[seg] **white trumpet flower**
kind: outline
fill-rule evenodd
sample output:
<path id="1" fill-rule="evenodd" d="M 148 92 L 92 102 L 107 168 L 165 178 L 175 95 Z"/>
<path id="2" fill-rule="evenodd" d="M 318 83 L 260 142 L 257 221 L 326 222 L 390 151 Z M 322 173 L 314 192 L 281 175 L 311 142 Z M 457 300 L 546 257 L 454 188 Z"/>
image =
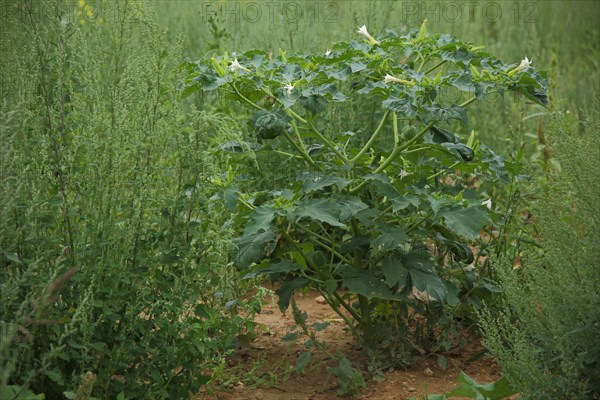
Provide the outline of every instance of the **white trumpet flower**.
<path id="1" fill-rule="evenodd" d="M 288 84 L 284 86 L 284 89 L 288 90 L 287 91 L 288 96 L 293 91 L 294 87 L 291 83 L 288 83 Z"/>
<path id="2" fill-rule="evenodd" d="M 511 76 L 515 74 L 520 71 L 524 70 L 530 67 L 532 63 L 532 60 L 530 60 L 526 57 L 525 57 L 516 68 L 508 72 L 508 75 Z"/>
<path id="3" fill-rule="evenodd" d="M 233 62 L 229 65 L 229 69 L 233 72 L 240 70 L 240 69 L 248 71 L 247 70 L 247 69 L 241 65 L 237 59 L 236 57 Z"/>
<path id="4" fill-rule="evenodd" d="M 358 33 L 364 36 L 371 44 L 376 45 L 380 44 L 381 43 L 371 36 L 367 30 L 366 25 L 362 25 L 364 26 L 358 28 L 357 33 Z"/>
<path id="5" fill-rule="evenodd" d="M 526 56 L 525 59 L 523 59 L 517 68 L 519 70 L 523 70 L 530 67 L 531 63 L 532 65 L 532 60 L 529 60 Z"/>
<path id="6" fill-rule="evenodd" d="M 389 74 L 385 74 L 387 75 L 384 78 L 384 83 L 392 83 L 390 82 L 396 83 L 407 84 L 411 84 L 414 83 L 403 79 L 397 78 Z"/>
<path id="7" fill-rule="evenodd" d="M 486 206 L 487 208 L 491 210 L 492 208 L 492 199 L 490 198 L 487 200 L 482 202 L 482 205 Z"/>

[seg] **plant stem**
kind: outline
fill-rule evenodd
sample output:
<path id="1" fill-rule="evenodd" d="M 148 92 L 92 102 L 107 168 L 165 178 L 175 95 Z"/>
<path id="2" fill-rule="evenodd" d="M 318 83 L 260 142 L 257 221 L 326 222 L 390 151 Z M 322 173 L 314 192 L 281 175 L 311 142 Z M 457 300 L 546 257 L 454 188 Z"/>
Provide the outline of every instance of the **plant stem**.
<path id="1" fill-rule="evenodd" d="M 446 170 L 441 170 L 431 175 L 426 178 L 426 180 L 429 180 L 436 177 L 444 172 Z M 455 167 L 461 163 L 461 161 L 457 161 L 449 167 L 447 168 L 450 169 L 451 169 Z"/>
<path id="2" fill-rule="evenodd" d="M 251 106 L 259 110 L 265 110 L 264 108 L 258 105 L 247 98 L 242 94 L 239 91 L 233 82 L 231 82 L 230 85 L 234 90 L 239 97 L 245 102 Z"/>
<path id="3" fill-rule="evenodd" d="M 302 146 L 303 151 L 306 152 L 306 147 L 303 142 L 301 136 L 299 132 L 298 127 L 295 121 L 292 121 L 290 124 L 292 127 L 295 135 L 297 139 L 300 146 L 301 148 Z"/>
<path id="4" fill-rule="evenodd" d="M 442 65 L 447 62 L 447 60 L 443 60 L 426 71 L 425 70 L 425 74 L 428 74 L 436 69 Z"/>
<path id="5" fill-rule="evenodd" d="M 334 291 L 333 294 L 336 299 L 353 317 L 358 323 L 362 323 L 362 319 L 360 315 L 354 310 L 353 310 L 351 306 L 347 304 L 344 300 L 338 293 Z"/>
<path id="6" fill-rule="evenodd" d="M 433 215 L 433 211 L 429 211 L 423 218 L 416 222 L 405 230 L 406 235 L 407 234 L 411 232 L 411 231 L 415 229 L 421 224 L 427 220 L 427 219 Z"/>
<path id="7" fill-rule="evenodd" d="M 311 129 L 324 144 L 324 145 L 330 149 L 342 160 L 344 164 L 349 164 L 350 160 L 343 154 L 337 149 L 336 145 L 320 133 L 316 128 L 310 121 L 308 124 L 309 125 Z"/>
<path id="8" fill-rule="evenodd" d="M 378 126 L 375 131 L 367 142 L 359 152 L 356 156 L 349 160 L 352 164 L 365 154 L 368 150 L 373 144 L 379 135 L 385 123 L 390 112 L 390 110 L 386 110 Z"/>
<path id="9" fill-rule="evenodd" d="M 315 163 L 315 162 L 310 156 L 300 145 L 296 143 L 292 137 L 286 132 L 284 131 L 283 133 L 285 137 L 296 149 L 305 160 L 313 167 L 317 169 L 322 172 L 323 170 L 320 166 Z"/>
<path id="10" fill-rule="evenodd" d="M 314 243 L 343 260 L 343 261 L 348 262 L 350 261 L 331 247 L 321 242 L 315 238 L 311 237 L 306 238 Z"/>
<path id="11" fill-rule="evenodd" d="M 393 151 L 388 157 L 373 173 L 377 174 L 383 171 L 388 165 L 392 163 L 395 158 L 405 149 L 414 143 L 422 137 L 435 123 L 434 121 L 428 124 L 416 135 L 410 140 L 406 142 L 400 146 L 395 145 Z M 359 191 L 363 187 L 367 184 L 367 180 L 363 180 L 359 185 L 354 188 L 350 189 L 349 193 L 353 194 Z"/>
<path id="12" fill-rule="evenodd" d="M 252 211 L 255 210 L 256 207 L 242 199 L 238 198 L 238 201 L 247 208 Z"/>
<path id="13" fill-rule="evenodd" d="M 400 146 L 395 145 L 391 153 L 386 159 L 377 169 L 372 172 L 376 174 L 382 172 L 388 165 L 392 163 L 397 156 L 404 150 L 413 144 L 421 138 L 437 121 L 433 121 L 428 124 L 416 135 L 411 139 L 406 142 Z M 349 190 L 349 194 L 354 194 L 367 184 L 367 180 L 363 180 L 360 184 L 353 188 Z M 476 97 L 473 97 L 459 105 L 460 107 L 464 107 L 470 104 L 476 100 Z"/>
<path id="14" fill-rule="evenodd" d="M 303 250 L 287 232 L 285 232 L 281 235 L 286 238 L 299 253 L 303 258 L 308 266 L 316 273 L 322 278 L 326 279 L 329 277 L 323 276 L 323 275 L 320 269 L 318 269 L 316 265 L 307 257 Z"/>
<path id="15" fill-rule="evenodd" d="M 363 331 L 365 344 L 369 347 L 371 347 L 374 341 L 374 328 L 369 309 L 369 301 L 367 297 L 358 293 L 357 295 L 359 302 L 360 310 L 361 324 L 360 324 Z M 354 267 L 357 271 L 361 269 L 361 251 L 359 248 L 355 248 L 354 253 Z M 353 219 L 351 225 L 354 238 L 360 238 L 360 232 L 357 221 Z"/>
<path id="16" fill-rule="evenodd" d="M 321 289 L 316 289 L 323 297 L 333 310 L 343 319 L 346 324 L 352 331 L 353 335 L 358 336 L 357 334 L 355 325 L 349 320 L 347 316 L 342 313 L 342 312 L 330 299 Z M 346 308 L 348 306 L 342 301 L 338 300 L 338 302 Z M 335 291 L 333 293 L 334 297 L 337 295 L 336 299 L 341 298 Z"/>
<path id="17" fill-rule="evenodd" d="M 302 158 L 301 156 L 293 154 L 278 150 L 270 150 L 273 151 L 275 153 L 281 154 L 282 155 L 287 156 L 291 158 Z"/>
<path id="18" fill-rule="evenodd" d="M 398 127 L 398 121 L 397 114 L 395 113 L 393 113 L 393 128 L 394 142 L 394 146 L 396 146 L 398 145 L 400 141 L 400 137 Z"/>

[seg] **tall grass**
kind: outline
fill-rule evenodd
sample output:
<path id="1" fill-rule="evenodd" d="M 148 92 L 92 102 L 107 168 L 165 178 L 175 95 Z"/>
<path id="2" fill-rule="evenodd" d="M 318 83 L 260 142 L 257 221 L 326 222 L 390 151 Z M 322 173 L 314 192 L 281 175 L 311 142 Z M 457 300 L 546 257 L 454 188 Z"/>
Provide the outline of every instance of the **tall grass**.
<path id="1" fill-rule="evenodd" d="M 202 369 L 223 362 L 222 354 L 235 346 L 236 336 L 253 328 L 252 322 L 233 313 L 246 288 L 228 265 L 227 204 L 214 197 L 222 180 L 234 179 L 222 167 L 252 175 L 256 163 L 269 163 L 277 171 L 277 157 L 257 153 L 256 158 L 229 158 L 211 151 L 224 142 L 243 137 L 236 110 L 215 99 L 197 97 L 182 103 L 177 92 L 177 65 L 187 57 L 195 59 L 207 51 L 240 51 L 257 48 L 295 52 L 324 52 L 334 41 L 352 39 L 358 25 L 367 24 L 372 34 L 390 28 L 400 32 L 419 26 L 426 17 L 431 31 L 451 33 L 487 47 L 504 60 L 516 63 L 527 54 L 537 68 L 551 71 L 553 107 L 568 109 L 576 118 L 594 107 L 590 100 L 598 88 L 598 2 L 523 2 L 515 15 L 514 2 L 479 1 L 472 19 L 462 2 L 462 18 L 444 16 L 441 2 L 352 1 L 294 2 L 304 14 L 283 15 L 284 2 L 137 1 L 61 1 L 7 0 L 0 6 L 0 96 L 0 328 L 0 390 L 32 390 L 49 398 L 183 398 L 206 381 Z M 520 142 L 531 141 L 529 154 L 534 157 L 545 144 L 545 112 L 507 98 L 480 106 L 463 134 L 472 129 L 499 152 L 517 150 Z M 359 106 L 338 111 L 331 120 L 331 129 L 344 130 L 348 119 L 367 127 L 374 122 L 370 111 Z M 500 5 L 503 17 L 493 23 L 481 13 L 490 4 Z M 256 176 L 264 186 L 279 187 L 278 176 Z M 240 11 L 251 4 L 261 7 L 262 17 Z M 229 13 L 209 13 L 220 6 L 229 7 Z M 250 315 L 256 303 L 246 303 Z"/>
<path id="2" fill-rule="evenodd" d="M 499 281 L 504 293 L 500 310 L 490 307 L 480 320 L 485 344 L 515 387 L 528 399 L 596 399 L 600 394 L 600 340 L 598 334 L 600 319 L 598 311 L 600 307 L 600 238 L 597 227 L 600 217 L 600 192 L 597 185 L 600 176 L 597 164 L 600 157 L 600 142 L 598 138 L 600 127 L 600 115 L 596 110 L 583 125 L 581 131 L 563 116 L 557 116 L 552 119 L 548 139 L 559 169 L 552 170 L 538 200 L 534 205 L 536 224 L 541 234 L 543 253 L 538 255 L 534 252 L 522 260 L 522 268 L 514 270 L 510 261 L 505 259 L 498 271 Z"/>
<path id="3" fill-rule="evenodd" d="M 244 294 L 227 262 L 227 231 L 220 228 L 225 220 L 223 205 L 209 200 L 214 190 L 215 161 L 208 149 L 213 136 L 233 134 L 231 121 L 199 111 L 184 113 L 177 89 L 176 67 L 182 59 L 183 38 L 168 44 L 149 4 L 123 1 L 103 3 L 101 19 L 74 19 L 82 7 L 72 3 L 16 1 L 3 5 L 8 12 L 1 22 L 9 34 L 10 45 L 3 46 L 1 127 L 0 220 L 0 262 L 2 343 L 0 347 L 0 385 L 3 397 L 11 390 L 27 390 L 45 394 L 47 399 L 96 397 L 101 398 L 183 398 L 207 381 L 201 370 L 222 361 L 221 355 L 235 346 L 236 336 L 252 326 L 250 321 L 228 314 L 224 304 Z"/>

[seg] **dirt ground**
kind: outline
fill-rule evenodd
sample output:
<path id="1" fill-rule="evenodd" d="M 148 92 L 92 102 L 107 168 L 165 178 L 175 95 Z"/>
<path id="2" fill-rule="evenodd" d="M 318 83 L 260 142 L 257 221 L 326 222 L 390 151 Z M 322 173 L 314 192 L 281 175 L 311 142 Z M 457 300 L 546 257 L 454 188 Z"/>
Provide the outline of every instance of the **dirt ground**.
<path id="1" fill-rule="evenodd" d="M 291 332 L 295 324 L 290 310 L 283 316 L 274 301 L 264 306 L 257 320 L 267 329 L 262 335 L 239 351 L 229 361 L 229 367 L 239 376 L 246 377 L 228 383 L 227 387 L 212 388 L 212 393 L 200 393 L 195 400 L 325 400 L 350 397 L 337 395 L 338 387 L 334 377 L 330 377 L 326 369 L 338 364 L 325 354 L 314 351 L 312 361 L 302 376 L 292 371 L 299 356 L 306 351 L 304 344 L 306 337 L 302 336 L 296 341 L 288 342 L 281 340 L 284 335 Z M 472 362 L 466 361 L 483 350 L 478 339 L 474 339 L 456 356 L 447 356 L 447 369 L 441 369 L 435 357 L 422 359 L 407 370 L 389 370 L 385 372 L 385 378 L 376 380 L 366 378 L 366 387 L 357 398 L 373 400 L 402 400 L 414 397 L 420 400 L 422 395 L 448 392 L 458 386 L 457 379 L 461 370 L 480 382 L 490 382 L 499 378 L 499 371 L 490 358 L 484 356 Z M 318 333 L 318 339 L 326 343 L 331 353 L 342 352 L 353 362 L 365 360 L 351 335 L 343 331 L 344 323 L 327 305 L 317 302 L 318 293 L 310 292 L 306 294 L 296 294 L 296 303 L 300 309 L 308 313 L 308 325 L 317 322 L 330 322 L 329 327 Z"/>

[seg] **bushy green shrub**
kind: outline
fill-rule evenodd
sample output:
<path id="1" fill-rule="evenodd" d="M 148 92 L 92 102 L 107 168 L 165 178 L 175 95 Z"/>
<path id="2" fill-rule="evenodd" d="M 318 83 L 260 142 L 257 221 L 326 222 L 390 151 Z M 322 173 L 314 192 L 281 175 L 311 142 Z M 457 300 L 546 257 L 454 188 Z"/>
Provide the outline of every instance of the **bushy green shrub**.
<path id="1" fill-rule="evenodd" d="M 468 105 L 486 99 L 488 95 L 513 91 L 543 106 L 547 101 L 545 72 L 532 69 L 527 57 L 518 64 L 505 64 L 477 46 L 445 34 L 428 33 L 426 23 L 402 36 L 389 29 L 373 38 L 364 25 L 357 31 L 364 39 L 334 43 L 328 52 L 294 56 L 281 49 L 277 55 L 260 49 L 234 54 L 216 52 L 182 65 L 187 72 L 182 91 L 183 95 L 216 93 L 227 99 L 235 98 L 255 114 L 246 114 L 253 148 L 258 152 L 282 153 L 288 157 L 287 180 L 284 185 L 243 191 L 233 184 L 226 187 L 236 217 L 231 222 L 240 235 L 233 242 L 232 250 L 234 263 L 248 279 L 263 275 L 280 282 L 278 305 L 284 313 L 295 291 L 308 287 L 318 291 L 347 325 L 350 331 L 372 350 L 381 342 L 383 347 L 397 347 L 402 361 L 413 349 L 423 354 L 450 347 L 450 338 L 441 346 L 437 345 L 452 334 L 453 315 L 462 300 L 474 302 L 494 289 L 478 273 L 470 247 L 480 238 L 480 230 L 498 217 L 471 184 L 475 180 L 507 182 L 512 163 L 498 156 L 468 133 Z M 346 104 L 376 105 L 379 122 L 371 133 L 356 120 L 349 119 L 344 130 L 332 130 L 329 117 Z M 449 87 L 462 91 L 465 99 L 451 103 L 437 95 Z M 249 143 L 227 146 L 235 154 Z M 415 326 L 414 340 L 408 324 Z M 340 294 L 336 288 L 348 289 Z"/>
<path id="2" fill-rule="evenodd" d="M 564 116 L 556 116 L 550 121 L 549 140 L 553 156 L 561 167 L 550 173 L 539 200 L 535 205 L 535 221 L 541 233 L 543 254 L 522 259 L 522 268 L 514 269 L 509 261 L 503 260 L 498 271 L 500 285 L 504 292 L 500 312 L 490 307 L 483 315 L 481 326 L 486 346 L 499 363 L 504 373 L 515 387 L 528 399 L 576 399 L 597 398 L 600 394 L 600 274 L 600 236 L 597 231 L 600 220 L 600 194 L 598 184 L 600 180 L 600 144 L 597 136 L 600 131 L 600 114 L 596 112 L 579 125 L 568 122 Z"/>
<path id="3" fill-rule="evenodd" d="M 141 2 L 98 2 L 88 9 L 84 3 L 14 1 L 3 5 L 2 24 L 12 45 L 2 51 L 2 107 L 0 115 L 0 325 L 3 334 L 0 349 L 0 398 L 14 398 L 14 391 L 41 393 L 48 399 L 79 398 L 185 398 L 210 379 L 210 366 L 224 361 L 222 355 L 236 346 L 237 335 L 253 329 L 253 322 L 234 313 L 244 290 L 228 264 L 228 230 L 222 230 L 224 206 L 210 199 L 213 188 L 214 161 L 207 149 L 208 136 L 233 130 L 229 121 L 201 112 L 184 113 L 174 72 L 181 59 L 182 41 L 172 46 L 166 45 L 149 9 Z M 217 124 L 221 130 L 207 130 Z"/>

